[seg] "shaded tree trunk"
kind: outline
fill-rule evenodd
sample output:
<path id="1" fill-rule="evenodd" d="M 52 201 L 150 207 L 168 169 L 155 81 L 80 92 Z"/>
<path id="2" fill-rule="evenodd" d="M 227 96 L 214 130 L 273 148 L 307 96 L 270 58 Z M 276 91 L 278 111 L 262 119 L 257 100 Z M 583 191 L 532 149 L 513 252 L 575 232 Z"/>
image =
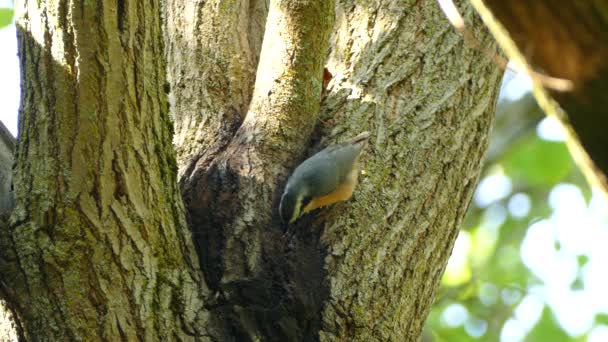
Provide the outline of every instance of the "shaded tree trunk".
<path id="1" fill-rule="evenodd" d="M 557 89 L 541 77 L 532 76 L 535 89 L 534 93 L 540 105 L 547 114 L 557 117 L 564 125 L 569 136 L 568 145 L 577 163 L 581 166 L 589 181 L 608 194 L 608 136 L 605 132 L 605 128 L 608 124 L 608 98 L 606 94 L 608 90 L 608 32 L 606 28 L 608 21 L 608 0 L 594 1 L 555 2 L 547 0 L 533 1 L 471 0 L 509 57 L 519 64 L 548 76 L 569 82 L 570 86 L 567 90 Z"/>
<path id="2" fill-rule="evenodd" d="M 77 4 L 63 0 L 24 4 L 19 21 L 19 41 L 24 83 L 15 179 L 16 205 L 7 228 L 0 231 L 2 295 L 16 314 L 25 338 L 123 340 L 405 340 L 417 341 L 473 191 L 486 147 L 501 74 L 491 61 L 466 46 L 450 26 L 435 3 L 383 1 L 365 5 L 350 1 L 213 1 L 186 3 L 168 0 L 164 9 L 167 80 L 165 84 L 159 2 L 96 2 Z M 365 131 L 373 132 L 371 142 L 361 158 L 365 171 L 354 199 L 308 215 L 292 226 L 280 225 L 276 208 L 286 177 L 296 164 L 321 147 Z M 461 8 L 477 39 L 492 47 L 493 43 L 468 5 Z M 175 127 L 176 163 L 170 144 L 171 134 L 166 93 L 169 88 Z M 334 74 L 325 98 L 321 99 L 323 67 Z M 186 205 L 191 231 L 187 229 L 178 183 Z"/>
<path id="3" fill-rule="evenodd" d="M 18 38 L 22 77 L 20 130 L 14 178 L 16 205 L 11 217 L 9 229 L 3 229 L 0 236 L 2 293 L 19 321 L 25 340 L 164 340 L 185 339 L 203 326 L 205 319 L 198 316 L 202 304 L 198 295 L 204 292 L 197 270 L 197 262 L 186 225 L 183 207 L 176 182 L 176 165 L 171 144 L 171 125 L 166 97 L 162 92 L 165 77 L 159 3 L 93 1 L 83 2 L 61 1 L 24 1 L 18 8 Z"/>
<path id="4" fill-rule="evenodd" d="M 0 120 L 0 215 L 9 213 L 13 205 L 11 184 L 12 182 L 12 168 L 14 160 L 15 139 Z"/>

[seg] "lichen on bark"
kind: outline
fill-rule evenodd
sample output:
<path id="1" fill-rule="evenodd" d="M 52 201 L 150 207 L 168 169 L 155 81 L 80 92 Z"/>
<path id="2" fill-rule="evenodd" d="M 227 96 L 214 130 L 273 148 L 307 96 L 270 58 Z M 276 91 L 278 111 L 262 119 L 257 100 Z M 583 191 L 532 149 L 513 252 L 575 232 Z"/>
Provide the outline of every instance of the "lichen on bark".
<path id="1" fill-rule="evenodd" d="M 478 51 L 466 45 L 444 17 L 438 6 L 418 3 L 382 1 L 374 4 L 342 1 L 336 6 L 337 19 L 328 66 L 334 77 L 322 110 L 322 120 L 333 124 L 322 127 L 323 145 L 335 141 L 336 137 L 366 130 L 372 132 L 370 144 L 361 157 L 365 172 L 353 201 L 335 206 L 320 214 L 323 244 L 328 249 L 325 267 L 330 293 L 323 312 L 321 340 L 394 341 L 417 340 L 432 302 L 455 238 L 475 187 L 486 148 L 502 72 L 493 62 Z M 460 9 L 477 40 L 493 50 L 496 46 L 470 6 L 464 4 Z"/>
<path id="2" fill-rule="evenodd" d="M 205 287 L 197 272 L 198 264 L 192 245 L 176 180 L 176 165 L 171 144 L 172 130 L 166 98 L 162 91 L 165 82 L 159 2 L 118 2 L 98 1 L 79 3 L 67 0 L 24 1 L 16 5 L 22 92 L 19 129 L 20 133 L 14 177 L 16 206 L 7 229 L 2 230 L 0 272 L 3 276 L 2 294 L 20 321 L 26 339 L 73 340 L 158 340 L 185 339 L 192 335 L 203 334 L 200 293 L 204 293 Z"/>
<path id="3" fill-rule="evenodd" d="M 29 336 L 43 331 L 50 339 L 163 340 L 417 340 L 478 176 L 497 93 L 501 72 L 478 51 L 468 48 L 433 3 L 299 0 L 247 1 L 166 2 L 164 41 L 160 32 L 160 2 L 120 1 L 115 5 L 104 0 L 83 3 L 55 0 L 22 3 L 19 34 L 24 90 L 16 172 L 17 206 L 8 229 L 0 230 L 0 274 L 14 276 L 0 286 Z M 276 210 L 285 179 L 296 164 L 321 147 L 365 131 L 373 136 L 362 156 L 365 172 L 353 199 L 313 213 L 292 226 L 281 225 Z M 467 4 L 461 9 L 478 39 L 491 48 L 493 43 Z M 167 91 L 171 93 L 176 131 L 177 162 L 173 157 Z M 321 100 L 323 66 L 335 75 Z M 177 182 L 177 175 L 194 237 L 187 228 Z M 167 81 L 163 56 L 169 61 Z"/>

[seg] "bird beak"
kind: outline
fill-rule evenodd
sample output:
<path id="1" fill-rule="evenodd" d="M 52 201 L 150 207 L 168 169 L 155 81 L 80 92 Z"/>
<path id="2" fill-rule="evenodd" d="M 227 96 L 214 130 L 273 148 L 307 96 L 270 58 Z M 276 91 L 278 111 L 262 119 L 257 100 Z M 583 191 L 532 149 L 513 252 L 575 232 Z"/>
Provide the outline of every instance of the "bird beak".
<path id="1" fill-rule="evenodd" d="M 354 145 L 357 144 L 365 143 L 369 139 L 371 135 L 369 132 L 365 131 L 366 132 L 363 132 L 358 135 L 350 140 L 350 143 Z"/>

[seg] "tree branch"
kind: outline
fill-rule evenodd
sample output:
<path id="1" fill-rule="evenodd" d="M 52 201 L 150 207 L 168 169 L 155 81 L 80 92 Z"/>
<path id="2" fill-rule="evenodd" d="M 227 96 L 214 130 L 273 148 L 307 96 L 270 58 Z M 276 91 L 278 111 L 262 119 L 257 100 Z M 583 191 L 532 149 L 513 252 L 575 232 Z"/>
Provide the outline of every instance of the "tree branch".
<path id="1" fill-rule="evenodd" d="M 268 9 L 268 0 L 206 1 L 194 1 L 168 0 L 163 8 L 166 20 L 164 22 L 165 52 L 167 59 L 167 80 L 170 86 L 171 113 L 174 119 L 175 130 L 174 143 L 177 152 L 178 176 L 182 185 L 188 182 L 188 178 L 201 169 L 207 168 L 213 159 L 222 153 L 231 140 L 245 117 L 251 98 Z"/>
<path id="2" fill-rule="evenodd" d="M 535 89 L 535 95 L 539 104 L 547 114 L 556 116 L 563 124 L 569 136 L 568 145 L 574 157 L 591 183 L 597 185 L 608 196 L 608 135 L 604 133 L 608 123 L 608 98 L 606 94 L 608 87 L 608 32 L 605 27 L 608 20 L 608 0 L 588 1 L 557 2 L 546 0 L 531 1 L 471 0 L 471 1 L 506 53 L 511 59 L 528 69 L 542 70 L 547 76 L 568 80 L 573 84 L 573 90 L 564 92 L 553 90 L 545 85 L 542 79 L 532 77 Z"/>
<path id="3" fill-rule="evenodd" d="M 328 49 L 328 43 L 333 21 L 333 1 L 321 0 L 304 1 L 272 0 L 270 5 L 252 99 L 244 121 L 226 149 L 208 165 L 201 164 L 182 185 L 182 191 L 191 220 L 201 264 L 208 284 L 218 293 L 218 303 L 211 312 L 224 318 L 217 325 L 238 327 L 238 335 L 253 339 L 261 334 L 268 340 L 306 340 L 318 333 L 319 316 L 322 300 L 307 291 L 315 292 L 320 286 L 309 288 L 293 279 L 285 255 L 283 233 L 279 228 L 277 208 L 281 190 L 278 186 L 286 177 L 293 165 L 301 159 L 308 145 L 319 114 L 323 68 Z M 307 255 L 299 255 L 302 263 L 321 264 L 317 239 L 306 241 L 311 248 L 296 249 Z M 314 279 L 321 281 L 322 267 L 310 267 L 319 274 Z M 221 340 L 228 339 L 233 332 L 226 331 Z"/>

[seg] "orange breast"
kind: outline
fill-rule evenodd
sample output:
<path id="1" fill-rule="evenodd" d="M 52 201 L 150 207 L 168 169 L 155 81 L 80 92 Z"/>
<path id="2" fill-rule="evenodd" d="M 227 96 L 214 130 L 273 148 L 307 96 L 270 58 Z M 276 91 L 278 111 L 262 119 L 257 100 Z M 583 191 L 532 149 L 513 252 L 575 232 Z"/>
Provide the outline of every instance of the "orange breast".
<path id="1" fill-rule="evenodd" d="M 324 196 L 312 199 L 306 207 L 305 206 L 302 213 L 306 213 L 313 210 L 317 208 L 323 207 L 336 202 L 348 200 L 352 195 L 357 183 L 358 169 L 354 169 L 349 175 L 346 179 L 335 191 L 328 194 Z"/>

